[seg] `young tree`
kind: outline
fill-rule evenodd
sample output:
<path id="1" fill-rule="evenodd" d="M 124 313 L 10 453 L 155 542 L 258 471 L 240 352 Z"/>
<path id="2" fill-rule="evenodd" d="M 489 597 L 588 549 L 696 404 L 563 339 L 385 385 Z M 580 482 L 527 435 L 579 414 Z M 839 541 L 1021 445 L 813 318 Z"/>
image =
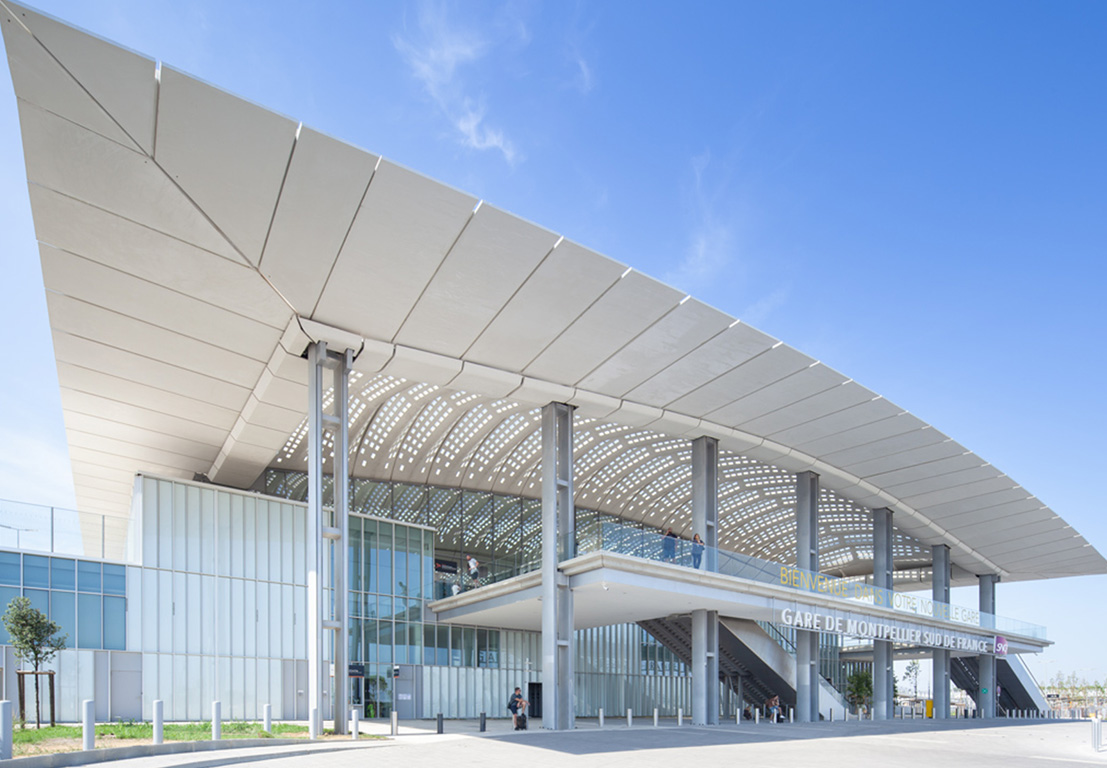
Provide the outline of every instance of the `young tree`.
<path id="1" fill-rule="evenodd" d="M 917 699 L 917 689 L 918 679 L 920 672 L 920 666 L 918 660 L 912 660 L 907 666 L 904 673 L 904 680 L 912 682 L 912 697 Z"/>
<path id="2" fill-rule="evenodd" d="M 870 671 L 860 670 L 850 675 L 847 680 L 847 699 L 856 707 L 863 705 L 867 706 L 872 696 L 872 676 Z"/>
<path id="3" fill-rule="evenodd" d="M 57 636 L 61 628 L 44 614 L 31 606 L 30 600 L 25 597 L 17 597 L 10 602 L 2 618 L 16 657 L 20 662 L 30 662 L 35 673 L 36 717 L 36 724 L 41 728 L 41 703 L 39 675 L 41 665 L 51 660 L 58 651 L 66 647 L 67 635 Z M 25 719 L 25 713 L 21 712 L 21 717 Z"/>

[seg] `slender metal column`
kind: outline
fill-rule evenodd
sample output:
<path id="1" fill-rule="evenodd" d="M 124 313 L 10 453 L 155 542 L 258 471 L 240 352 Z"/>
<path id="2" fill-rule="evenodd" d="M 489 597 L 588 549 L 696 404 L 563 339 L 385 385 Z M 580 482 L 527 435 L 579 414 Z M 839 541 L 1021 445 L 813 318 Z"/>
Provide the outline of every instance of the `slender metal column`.
<path id="1" fill-rule="evenodd" d="M 932 651 L 933 676 L 932 681 L 934 719 L 945 719 L 949 717 L 950 705 L 950 653 L 948 649 L 937 649 Z M 950 598 L 950 586 L 951 576 L 949 547 L 945 545 L 932 545 L 932 597 L 936 607 L 935 618 L 949 618 L 944 608 L 938 609 L 936 605 L 948 606 Z"/>
<path id="2" fill-rule="evenodd" d="M 573 640 L 574 624 L 572 595 L 567 578 L 559 569 L 559 562 L 575 557 L 575 518 L 573 502 L 573 460 L 572 407 L 562 403 L 548 403 L 542 410 L 542 622 L 543 671 L 542 700 L 543 727 L 552 730 L 571 730 L 575 723 L 573 684 Z"/>
<path id="3" fill-rule="evenodd" d="M 996 714 L 996 660 L 994 655 L 988 654 L 983 654 L 978 657 L 979 678 L 978 705 L 981 718 L 994 718 Z M 997 575 L 992 574 L 978 575 L 979 585 L 979 608 L 981 615 L 981 625 L 994 627 L 994 623 L 988 624 L 995 612 L 995 586 L 999 579 Z"/>
<path id="4" fill-rule="evenodd" d="M 332 537 L 333 599 L 333 638 L 334 688 L 332 716 L 335 734 L 346 734 L 350 694 L 348 656 L 349 644 L 348 591 L 349 469 L 349 443 L 348 439 L 349 417 L 349 376 L 353 360 L 353 351 L 347 348 L 341 355 L 333 356 L 334 368 L 334 428 L 333 494 L 334 522 L 337 538 Z"/>
<path id="5" fill-rule="evenodd" d="M 324 341 L 309 345 L 308 471 L 307 570 L 309 693 L 308 710 L 317 715 L 310 725 L 311 733 L 318 735 L 322 730 L 321 718 L 325 717 L 328 678 L 324 654 L 326 629 L 333 632 L 331 657 L 335 665 L 334 680 L 335 686 L 331 710 L 336 733 L 345 733 L 349 691 L 347 658 L 348 636 L 346 568 L 348 521 L 348 376 L 352 361 L 352 351 L 329 352 Z M 323 448 L 324 430 L 333 434 L 334 465 L 334 525 L 327 525 L 324 519 L 322 494 L 324 453 Z M 325 369 L 333 370 L 334 413 L 327 413 L 323 406 Z M 328 612 L 326 596 L 325 548 L 331 548 L 333 608 Z"/>
<path id="6" fill-rule="evenodd" d="M 307 709 L 313 716 L 324 711 L 324 680 L 323 637 L 323 518 L 322 488 L 323 478 L 323 441 L 322 418 L 323 374 L 327 351 L 325 342 L 316 342 L 309 347 L 308 469 L 307 558 L 308 650 L 309 675 Z M 313 720 L 308 727 L 314 737 L 321 733 L 320 722 Z"/>
<path id="7" fill-rule="evenodd" d="M 705 571 L 718 572 L 718 559 L 717 555 L 718 537 L 717 523 L 718 517 L 718 441 L 714 438 L 702 436 L 692 442 L 692 534 L 700 534 L 706 547 L 702 566 Z"/>
<path id="8" fill-rule="evenodd" d="M 797 567 L 816 572 L 819 568 L 818 537 L 818 498 L 819 476 L 812 472 L 802 472 L 797 475 L 796 495 L 797 551 L 796 559 Z M 796 630 L 796 715 L 799 722 L 818 722 L 819 716 L 818 631 Z"/>
<path id="9" fill-rule="evenodd" d="M 701 567 L 707 572 L 718 572 L 717 546 L 718 542 L 717 522 L 718 516 L 718 444 L 716 439 L 702 436 L 692 442 L 692 532 L 701 536 L 705 546 Z M 718 700 L 718 612 L 696 609 L 692 614 L 692 723 L 714 725 L 719 723 Z"/>
<path id="10" fill-rule="evenodd" d="M 887 640 L 874 640 L 873 681 L 873 708 L 874 720 L 890 719 L 894 712 L 893 662 L 892 642 Z M 892 511 L 886 508 L 873 510 L 873 582 L 877 590 L 891 591 L 893 587 L 892 518 Z M 883 601 L 878 597 L 877 604 L 891 607 L 890 600 Z M 878 592 L 882 597 L 887 598 L 887 593 Z"/>

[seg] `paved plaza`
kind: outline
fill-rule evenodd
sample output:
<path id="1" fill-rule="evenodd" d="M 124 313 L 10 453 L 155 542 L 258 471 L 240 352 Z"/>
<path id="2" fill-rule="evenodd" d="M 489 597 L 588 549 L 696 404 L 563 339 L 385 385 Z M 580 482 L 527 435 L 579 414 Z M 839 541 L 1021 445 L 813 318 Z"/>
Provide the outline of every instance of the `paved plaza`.
<path id="1" fill-rule="evenodd" d="M 488 731 L 481 735 L 476 721 L 446 721 L 444 734 L 437 735 L 435 722 L 420 721 L 402 726 L 398 737 L 385 740 L 330 741 L 135 758 L 122 761 L 125 768 L 210 768 L 248 763 L 262 768 L 300 768 L 319 765 L 335 768 L 445 766 L 452 768 L 520 766 L 527 768 L 570 768 L 580 766 L 643 768 L 699 765 L 808 766 L 855 768 L 866 765 L 955 767 L 1096 765 L 1107 766 L 1107 749 L 1096 753 L 1091 744 L 1091 724 L 1086 721 L 906 721 L 793 724 L 748 723 L 703 727 L 664 721 L 656 728 L 648 718 L 629 726 L 609 720 L 601 730 L 596 720 L 582 720 L 574 732 L 553 732 L 534 728 L 526 732 L 511 732 L 509 720 L 488 721 Z M 363 723 L 363 732 L 386 733 L 388 724 Z"/>

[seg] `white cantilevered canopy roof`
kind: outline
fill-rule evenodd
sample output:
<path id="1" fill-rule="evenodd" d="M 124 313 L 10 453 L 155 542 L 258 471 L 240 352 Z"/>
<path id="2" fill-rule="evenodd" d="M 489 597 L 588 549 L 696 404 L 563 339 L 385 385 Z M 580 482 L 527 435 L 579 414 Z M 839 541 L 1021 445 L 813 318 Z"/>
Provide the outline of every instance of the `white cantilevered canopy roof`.
<path id="1" fill-rule="evenodd" d="M 794 471 L 817 471 L 836 517 L 838 560 L 864 560 L 869 535 L 864 508 L 891 507 L 908 567 L 925 567 L 927 545 L 946 543 L 962 575 L 990 572 L 1009 580 L 1106 572 L 1107 561 L 1062 519 L 1001 471 L 904 410 L 800 352 L 662 283 L 495 207 L 48 17 L 0 0 L 0 19 L 16 93 L 79 506 L 86 511 L 127 515 L 134 474 L 142 471 L 248 487 L 268 465 L 301 469 L 306 398 L 304 347 L 315 338 L 358 348 L 351 402 L 354 471 L 362 476 L 536 495 L 537 406 L 553 400 L 577 405 L 577 504 L 634 519 L 687 525 L 687 439 L 714 436 L 723 452 L 723 506 L 746 523 L 719 530 L 722 546 L 742 550 L 759 534 L 764 555 L 790 535 L 788 491 Z"/>

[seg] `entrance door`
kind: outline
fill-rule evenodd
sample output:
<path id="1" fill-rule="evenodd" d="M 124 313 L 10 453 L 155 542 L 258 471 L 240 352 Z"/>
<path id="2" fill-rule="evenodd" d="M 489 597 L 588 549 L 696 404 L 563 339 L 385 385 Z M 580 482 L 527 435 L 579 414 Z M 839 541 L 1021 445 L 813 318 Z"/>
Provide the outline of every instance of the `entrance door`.
<path id="1" fill-rule="evenodd" d="M 542 718 L 542 684 L 532 682 L 528 684 L 526 699 L 529 703 L 528 709 L 529 717 L 540 719 Z"/>

